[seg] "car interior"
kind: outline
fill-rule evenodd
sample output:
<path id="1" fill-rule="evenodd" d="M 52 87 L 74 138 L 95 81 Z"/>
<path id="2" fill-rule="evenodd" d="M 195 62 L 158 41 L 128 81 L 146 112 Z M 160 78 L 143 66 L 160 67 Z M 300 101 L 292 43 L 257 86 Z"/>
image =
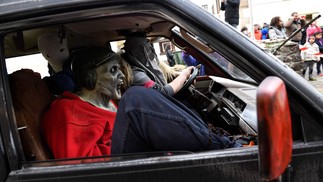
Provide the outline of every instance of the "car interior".
<path id="1" fill-rule="evenodd" d="M 132 13 L 104 16 L 88 16 L 87 18 L 40 26 L 27 29 L 20 29 L 7 33 L 5 37 L 5 54 L 8 63 L 11 58 L 35 54 L 39 54 L 37 42 L 37 37 L 48 32 L 57 32 L 58 36 L 66 36 L 68 46 L 71 52 L 80 48 L 93 46 L 108 47 L 117 42 L 120 51 L 122 51 L 122 42 L 125 38 L 126 33 L 139 31 L 146 32 L 149 39 L 154 45 L 162 41 L 169 41 L 179 50 L 184 50 L 197 59 L 206 67 L 206 75 L 197 77 L 195 82 L 182 94 L 176 97 L 192 106 L 199 114 L 214 130 L 221 128 L 232 137 L 244 137 L 254 141 L 257 133 L 256 93 L 258 83 L 251 78 L 233 64 L 231 64 L 230 59 L 208 45 L 207 41 L 198 36 L 188 29 L 189 26 L 184 26 L 170 17 L 152 13 Z M 8 74 L 12 99 L 14 107 L 15 119 L 26 163 L 44 161 L 48 161 L 51 165 L 64 164 L 65 160 L 54 160 L 41 135 L 39 124 L 44 113 L 56 95 L 51 94 L 39 73 L 28 68 L 18 70 Z M 183 154 L 190 154 L 190 151 L 170 151 L 145 154 L 131 154 L 123 156 L 106 156 L 102 158 L 93 159 L 81 158 L 77 162 L 89 162 L 106 160 L 113 161 L 146 157 Z"/>

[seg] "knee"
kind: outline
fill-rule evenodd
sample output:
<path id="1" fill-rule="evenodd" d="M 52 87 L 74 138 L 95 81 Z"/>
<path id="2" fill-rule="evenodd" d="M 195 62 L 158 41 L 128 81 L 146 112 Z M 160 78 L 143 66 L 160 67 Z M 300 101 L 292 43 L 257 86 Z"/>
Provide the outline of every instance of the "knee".
<path id="1" fill-rule="evenodd" d="M 134 86 L 127 89 L 127 90 L 124 94 L 121 99 L 121 102 L 130 103 L 147 102 L 153 98 L 156 94 L 156 91 L 153 89 L 147 88 L 140 86 Z"/>
<path id="2" fill-rule="evenodd" d="M 140 96 L 148 95 L 147 96 L 151 95 L 151 92 L 154 90 L 152 89 L 147 88 L 140 86 L 133 86 L 128 89 L 127 90 L 124 94 L 123 97 L 133 97 L 138 98 Z"/>

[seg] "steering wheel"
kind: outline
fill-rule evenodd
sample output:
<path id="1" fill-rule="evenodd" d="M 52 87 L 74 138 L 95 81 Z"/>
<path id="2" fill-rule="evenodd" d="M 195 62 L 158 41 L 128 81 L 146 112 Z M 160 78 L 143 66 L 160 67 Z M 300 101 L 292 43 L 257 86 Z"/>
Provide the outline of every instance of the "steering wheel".
<path id="1" fill-rule="evenodd" d="M 199 69 L 198 67 L 194 67 L 192 73 L 188 79 L 187 79 L 182 87 L 176 94 L 176 95 L 180 95 L 184 93 L 190 86 L 196 78 L 198 74 Z"/>

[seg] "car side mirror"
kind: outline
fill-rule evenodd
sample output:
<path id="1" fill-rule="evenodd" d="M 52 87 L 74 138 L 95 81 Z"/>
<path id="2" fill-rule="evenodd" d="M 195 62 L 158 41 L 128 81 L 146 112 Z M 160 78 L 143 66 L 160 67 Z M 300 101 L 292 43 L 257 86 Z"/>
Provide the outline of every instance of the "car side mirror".
<path id="1" fill-rule="evenodd" d="M 292 135 L 291 118 L 289 104 L 285 84 L 279 77 L 269 76 L 261 82 L 258 88 L 257 95 L 257 106 L 258 128 L 258 139 L 260 176 L 264 180 L 274 180 L 280 177 L 280 176 L 286 169 L 291 161 L 292 155 L 292 146 L 293 142 Z"/>

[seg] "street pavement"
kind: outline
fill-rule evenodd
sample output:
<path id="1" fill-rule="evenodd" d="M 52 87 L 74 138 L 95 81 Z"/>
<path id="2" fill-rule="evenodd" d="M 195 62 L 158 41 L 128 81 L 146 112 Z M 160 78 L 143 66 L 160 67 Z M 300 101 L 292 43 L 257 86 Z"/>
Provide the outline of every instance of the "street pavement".
<path id="1" fill-rule="evenodd" d="M 304 79 L 305 79 L 315 87 L 319 92 L 323 94 L 323 76 L 321 76 L 317 75 L 316 66 L 316 64 L 314 64 L 313 73 L 313 78 L 317 79 L 315 80 L 317 81 L 309 81 L 308 78 L 308 71 L 307 69 L 306 75 Z"/>
<path id="2" fill-rule="evenodd" d="M 309 81 L 319 92 L 323 94 L 323 76 L 317 76 L 315 72 L 313 78 L 317 79 L 315 80 L 317 81 Z M 307 77 L 306 80 L 308 81 Z"/>

